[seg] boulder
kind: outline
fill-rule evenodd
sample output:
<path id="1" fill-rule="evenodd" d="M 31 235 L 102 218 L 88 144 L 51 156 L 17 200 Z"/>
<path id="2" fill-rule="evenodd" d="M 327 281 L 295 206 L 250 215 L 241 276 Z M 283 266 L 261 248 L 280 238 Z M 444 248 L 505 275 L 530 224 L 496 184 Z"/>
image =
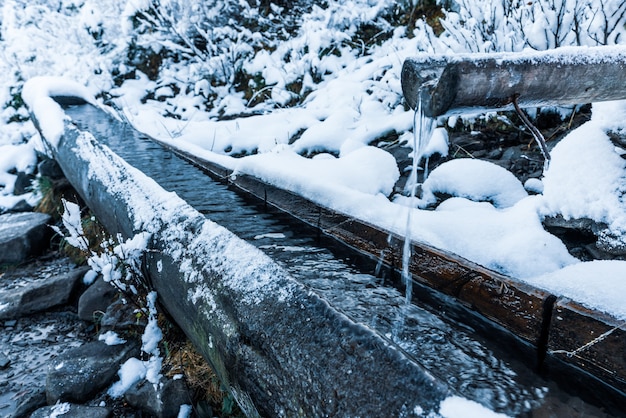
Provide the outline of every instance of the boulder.
<path id="1" fill-rule="evenodd" d="M 181 406 L 187 404 L 191 403 L 190 395 L 187 387 L 185 383 L 182 379 L 175 380 L 162 378 L 160 383 L 155 389 L 155 385 L 145 380 L 140 381 L 133 385 L 124 395 L 126 401 L 132 406 L 157 418 L 164 418 L 177 417 Z"/>
<path id="2" fill-rule="evenodd" d="M 110 283 L 104 281 L 103 277 L 99 277 L 81 296 L 78 303 L 78 315 L 81 320 L 95 322 L 97 318 L 103 316 L 109 306 L 113 303 L 114 299 L 118 292 Z"/>
<path id="3" fill-rule="evenodd" d="M 30 417 L 33 412 L 38 409 L 46 406 L 47 404 L 44 388 L 36 388 L 22 395 L 20 400 L 15 411 L 11 416 L 11 418 L 26 418 Z"/>
<path id="4" fill-rule="evenodd" d="M 121 364 L 131 357 L 139 355 L 139 345 L 133 341 L 125 344 L 109 346 L 102 342 L 96 341 L 67 351 L 58 357 L 50 364 L 46 382 L 46 396 L 49 404 L 54 404 L 60 401 L 85 402 L 114 381 Z"/>
<path id="5" fill-rule="evenodd" d="M 54 307 L 67 304 L 70 300 L 73 292 L 88 268 L 82 267 L 47 277 L 43 277 L 29 282 L 26 285 L 15 288 L 6 288 L 0 289 L 0 319 L 17 318 L 38 312 L 41 312 Z"/>
<path id="6" fill-rule="evenodd" d="M 40 254 L 49 244 L 49 239 L 52 231 L 47 225 L 50 221 L 50 216 L 45 214 L 30 212 L 28 213 L 11 213 L 0 215 L 0 265 L 5 264 L 16 264 L 21 262 L 32 256 Z"/>
<path id="7" fill-rule="evenodd" d="M 75 418 L 107 418 L 111 416 L 111 412 L 108 408 L 70 404 L 68 403 L 61 403 L 53 406 L 49 406 L 36 410 L 31 416 L 31 418 L 47 418 L 52 417 Z"/>

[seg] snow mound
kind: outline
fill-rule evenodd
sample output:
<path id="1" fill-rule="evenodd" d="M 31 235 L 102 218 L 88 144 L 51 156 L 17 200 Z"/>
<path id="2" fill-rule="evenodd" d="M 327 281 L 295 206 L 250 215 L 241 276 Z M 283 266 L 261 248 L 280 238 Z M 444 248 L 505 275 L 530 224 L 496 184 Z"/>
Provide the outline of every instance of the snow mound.
<path id="1" fill-rule="evenodd" d="M 510 172 L 499 166 L 489 162 L 475 159 L 464 158 L 452 160 L 440 165 L 434 170 L 423 184 L 423 201 L 426 205 L 436 203 L 436 194 L 441 194 L 458 197 L 463 197 L 475 201 L 489 201 L 497 208 L 511 207 L 528 195 L 520 181 Z"/>
<path id="2" fill-rule="evenodd" d="M 339 158 L 326 154 L 319 158 L 310 159 L 303 157 L 287 148 L 277 149 L 272 152 L 252 156 L 240 160 L 235 173 L 243 173 L 253 175 L 265 181 L 308 197 L 317 193 L 316 188 L 323 189 L 325 185 L 331 185 L 336 191 L 345 190 L 355 191 L 369 195 L 389 195 L 399 177 L 399 171 L 394 157 L 384 150 L 370 146 L 363 146 Z"/>
<path id="3" fill-rule="evenodd" d="M 612 260 L 598 260 L 574 264 L 550 273 L 523 280 L 530 284 L 547 290 L 557 295 L 569 298 L 591 309 L 597 309 L 611 314 L 619 320 L 626 320 L 626 305 L 623 300 L 626 293 L 626 261 Z"/>
<path id="4" fill-rule="evenodd" d="M 619 155 L 601 123 L 592 120 L 575 130 L 555 146 L 552 152 L 552 161 L 544 176 L 543 183 L 544 185 L 542 215 L 547 216 L 561 215 L 566 219 L 575 219 L 588 218 L 607 225 L 609 235 L 622 238 L 623 242 L 626 237 L 626 169 L 626 161 Z"/>

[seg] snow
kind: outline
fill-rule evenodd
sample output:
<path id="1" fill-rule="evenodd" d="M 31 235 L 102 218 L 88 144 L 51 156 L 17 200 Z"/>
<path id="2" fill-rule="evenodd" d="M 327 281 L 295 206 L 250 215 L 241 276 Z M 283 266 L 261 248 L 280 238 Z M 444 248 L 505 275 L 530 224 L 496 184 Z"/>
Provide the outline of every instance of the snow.
<path id="1" fill-rule="evenodd" d="M 190 417 L 193 411 L 192 405 L 185 404 L 180 406 L 179 412 L 177 416 L 177 418 L 186 418 Z"/>
<path id="2" fill-rule="evenodd" d="M 475 402 L 456 396 L 451 396 L 441 402 L 439 413 L 443 418 L 505 418 L 507 415 L 496 413 Z"/>
<path id="3" fill-rule="evenodd" d="M 88 271 L 87 271 L 83 277 L 83 283 L 86 285 L 91 285 L 96 279 L 98 275 L 99 274 L 95 271 L 91 269 Z"/>
<path id="4" fill-rule="evenodd" d="M 146 378 L 147 371 L 146 362 L 140 360 L 135 358 L 131 358 L 122 364 L 118 373 L 120 380 L 114 383 L 107 392 L 109 396 L 116 399 L 122 397 L 126 391 L 137 382 Z"/>
<path id="5" fill-rule="evenodd" d="M 423 199 L 425 204 L 431 204 L 436 201 L 435 194 L 443 194 L 460 197 L 464 197 L 474 201 L 489 201 L 497 208 L 504 208 L 511 207 L 528 195 L 518 179 L 509 171 L 493 163 L 477 159 L 463 158 L 448 161 L 435 168 L 423 184 Z"/>
<path id="6" fill-rule="evenodd" d="M 53 96 L 58 96 L 63 95 L 82 98 L 87 102 L 95 104 L 92 93 L 84 86 L 62 77 L 41 76 L 29 79 L 22 91 L 22 98 L 27 105 L 38 118 L 38 122 L 44 136 L 53 146 L 57 145 L 63 132 L 65 115 L 59 104 L 52 99 Z"/>
<path id="7" fill-rule="evenodd" d="M 607 116 L 597 116 L 600 109 L 604 110 L 603 115 L 612 114 L 618 117 L 623 115 L 624 103 L 612 102 L 600 107 L 594 106 L 592 120 L 571 133 L 554 147 L 552 151 L 553 160 L 543 179 L 543 215 L 561 215 L 567 219 L 589 218 L 607 225 L 609 231 L 622 236 L 626 233 L 626 201 L 623 197 L 626 193 L 626 160 L 620 156 L 606 134 L 607 123 L 604 121 Z"/>
<path id="8" fill-rule="evenodd" d="M 71 411 L 71 405 L 68 403 L 63 403 L 59 402 L 55 405 L 54 405 L 50 413 L 49 418 L 57 418 L 66 414 Z"/>
<path id="9" fill-rule="evenodd" d="M 101 341 L 105 341 L 103 342 L 107 345 L 118 345 L 123 344 L 127 341 L 117 335 L 117 333 L 113 331 L 106 331 L 108 332 L 103 333 L 98 336 L 98 340 Z"/>
<path id="10" fill-rule="evenodd" d="M 600 309 L 611 314 L 621 321 L 626 320 L 626 306 L 622 296 L 626 294 L 626 263 L 622 261 L 608 260 L 597 260 L 589 262 L 578 263 L 550 273 L 523 280 L 530 284 L 547 290 L 554 293 L 565 294 L 569 298 L 589 308 Z M 595 284 L 595 288 L 590 292 L 591 283 Z"/>
<path id="11" fill-rule="evenodd" d="M 116 382 L 109 388 L 108 393 L 112 398 L 120 398 L 132 385 L 141 380 L 145 379 L 156 387 L 161 379 L 161 369 L 163 360 L 160 355 L 159 344 L 163 335 L 157 323 L 156 302 L 157 295 L 154 291 L 149 293 L 146 298 L 148 318 L 148 322 L 142 335 L 142 352 L 150 356 L 147 360 L 143 361 L 136 358 L 130 358 L 119 368 L 118 375 L 120 380 Z M 104 341 L 115 338 L 109 335 Z"/>

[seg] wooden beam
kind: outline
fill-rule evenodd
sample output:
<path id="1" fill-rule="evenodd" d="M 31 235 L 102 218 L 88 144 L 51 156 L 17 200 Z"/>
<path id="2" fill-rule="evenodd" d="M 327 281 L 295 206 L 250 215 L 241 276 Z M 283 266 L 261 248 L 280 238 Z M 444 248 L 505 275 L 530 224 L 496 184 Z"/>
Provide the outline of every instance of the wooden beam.
<path id="1" fill-rule="evenodd" d="M 417 108 L 418 94 L 422 95 L 422 106 L 426 115 L 432 117 L 455 114 L 471 111 L 505 109 L 512 108 L 513 99 L 517 96 L 520 107 L 562 106 L 621 99 L 626 99 L 626 47 L 620 46 L 604 47 L 571 47 L 539 52 L 505 53 L 494 54 L 422 55 L 407 59 L 404 63 L 401 78 L 405 99 L 411 108 Z"/>

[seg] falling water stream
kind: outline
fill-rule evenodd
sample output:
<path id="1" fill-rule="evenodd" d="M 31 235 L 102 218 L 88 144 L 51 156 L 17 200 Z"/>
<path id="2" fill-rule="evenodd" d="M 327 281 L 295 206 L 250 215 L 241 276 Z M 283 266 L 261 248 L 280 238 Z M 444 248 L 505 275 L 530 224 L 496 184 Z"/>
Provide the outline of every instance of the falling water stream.
<path id="1" fill-rule="evenodd" d="M 267 211 L 262 204 L 248 200 L 235 192 L 226 184 L 213 180 L 196 167 L 155 143 L 129 126 L 88 105 L 69 106 L 66 112 L 80 128 L 93 134 L 98 141 L 105 143 L 116 153 L 159 183 L 164 189 L 175 192 L 211 220 L 226 227 L 241 238 L 258 247 L 286 269 L 292 276 L 353 320 L 372 329 L 447 383 L 457 393 L 497 411 L 514 416 L 530 416 L 550 405 L 563 405 L 563 399 L 577 399 L 560 390 L 554 382 L 544 380 L 515 354 L 484 338 L 473 329 L 449 318 L 445 312 L 458 310 L 453 300 L 443 297 L 438 308 L 408 304 L 401 290 L 395 287 L 396 273 L 382 269 L 377 275 L 375 263 L 331 242 L 285 214 Z M 403 318 L 401 328 L 396 325 L 399 317 Z"/>
<path id="2" fill-rule="evenodd" d="M 413 282 L 409 267 L 411 255 L 411 242 L 412 238 L 411 229 L 412 228 L 411 215 L 417 203 L 417 190 L 420 185 L 419 178 L 419 164 L 430 141 L 435 124 L 433 119 L 425 115 L 422 106 L 422 89 L 420 88 L 417 95 L 418 99 L 417 106 L 414 113 L 413 124 L 413 142 L 412 165 L 410 176 L 406 186 L 408 189 L 409 199 L 402 256 L 402 279 L 405 286 L 405 295 L 407 305 L 411 303 L 412 298 Z M 428 160 L 424 164 L 424 173 L 422 177 L 422 183 L 428 175 Z"/>

